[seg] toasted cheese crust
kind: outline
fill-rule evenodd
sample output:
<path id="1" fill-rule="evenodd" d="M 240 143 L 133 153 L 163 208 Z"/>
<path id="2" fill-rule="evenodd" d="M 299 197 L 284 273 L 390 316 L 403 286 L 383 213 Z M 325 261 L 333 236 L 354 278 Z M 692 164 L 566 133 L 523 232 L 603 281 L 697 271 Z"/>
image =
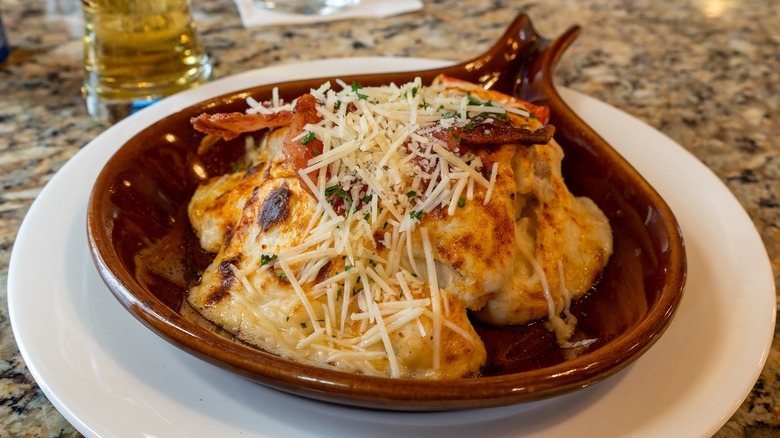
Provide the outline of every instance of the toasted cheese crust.
<path id="1" fill-rule="evenodd" d="M 573 196 L 564 183 L 560 166 L 564 155 L 560 147 L 554 141 L 544 146 L 517 150 L 513 159 L 514 173 L 517 185 L 515 234 L 514 269 L 508 280 L 483 309 L 476 313 L 477 318 L 490 324 L 501 325 L 522 324 L 554 315 L 560 315 L 572 300 L 580 298 L 593 286 L 612 252 L 612 234 L 608 219 L 590 199 Z"/>
<path id="2" fill-rule="evenodd" d="M 200 284 L 188 291 L 188 303 L 203 316 L 243 341 L 290 359 L 364 374 L 391 375 L 393 371 L 381 335 L 364 329 L 368 312 L 362 311 L 359 295 L 353 295 L 343 313 L 352 316 L 340 327 L 342 304 L 348 298 L 345 292 L 334 289 L 317 290 L 322 280 L 345 272 L 346 262 L 338 257 L 324 264 L 315 272 L 317 281 L 300 285 L 300 292 L 291 283 L 284 268 L 279 268 L 269 257 L 301 244 L 306 239 L 305 231 L 316 208 L 316 202 L 302 187 L 292 172 L 284 167 L 280 152 L 284 132 L 273 132 L 262 144 L 263 153 L 257 165 L 247 171 L 213 178 L 200 186 L 189 204 L 189 216 L 204 248 L 217 248 L 218 252 L 210 266 L 204 271 Z M 387 339 L 396 355 L 395 359 L 399 377 L 426 378 L 453 378 L 475 374 L 486 360 L 484 346 L 469 322 L 465 307 L 458 299 L 446 296 L 449 318 L 441 339 L 441 360 L 448 365 L 433 367 L 433 315 L 419 302 L 430 301 L 430 293 L 420 284 L 417 289 L 408 289 L 406 298 L 396 297 L 377 304 L 378 312 L 394 330 L 388 330 Z M 285 213 L 270 222 L 264 221 L 263 211 L 279 210 L 280 193 L 284 193 Z M 312 324 L 312 320 L 330 325 L 319 333 Z M 328 342 L 338 332 L 338 342 Z M 276 161 L 266 161 L 268 156 L 276 157 Z"/>

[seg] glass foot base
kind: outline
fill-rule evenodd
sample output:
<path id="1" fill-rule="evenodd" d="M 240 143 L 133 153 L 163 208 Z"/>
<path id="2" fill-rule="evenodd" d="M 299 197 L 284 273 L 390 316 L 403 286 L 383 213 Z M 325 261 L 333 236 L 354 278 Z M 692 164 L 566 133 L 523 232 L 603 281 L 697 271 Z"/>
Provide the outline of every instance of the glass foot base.
<path id="1" fill-rule="evenodd" d="M 255 0 L 255 4 L 262 8 L 281 13 L 304 15 L 317 15 L 321 16 L 330 15 L 341 11 L 347 8 L 355 6 L 359 3 L 359 0 Z"/>
<path id="2" fill-rule="evenodd" d="M 159 87 L 154 90 L 142 90 L 138 93 L 125 91 L 118 93 L 122 98 L 107 96 L 97 92 L 87 78 L 82 89 L 82 93 L 86 102 L 87 111 L 93 119 L 107 123 L 112 124 L 166 97 L 208 82 L 212 77 L 212 68 L 207 62 L 196 74 L 189 78 L 186 83 L 163 87 Z"/>
<path id="3" fill-rule="evenodd" d="M 142 109 L 158 101 L 159 99 L 140 100 L 131 102 L 123 101 L 115 101 L 113 102 L 102 100 L 96 97 L 87 95 L 85 92 L 85 97 L 87 106 L 87 110 L 92 118 L 99 121 L 113 124 Z"/>

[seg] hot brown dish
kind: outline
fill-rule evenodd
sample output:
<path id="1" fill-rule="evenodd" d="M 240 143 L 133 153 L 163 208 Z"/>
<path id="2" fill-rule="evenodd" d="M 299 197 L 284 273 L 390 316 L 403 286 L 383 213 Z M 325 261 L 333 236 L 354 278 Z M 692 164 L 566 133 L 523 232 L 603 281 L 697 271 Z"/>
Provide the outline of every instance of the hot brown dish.
<path id="1" fill-rule="evenodd" d="M 427 85 L 419 79 L 405 84 L 367 87 L 330 81 L 289 103 L 274 96 L 269 102 L 250 101 L 246 113 L 204 114 L 191 120 L 196 130 L 209 134 L 201 145 L 202 153 L 221 137 L 230 140 L 247 131 L 246 155 L 232 173 L 210 178 L 199 186 L 189 203 L 188 216 L 203 249 L 216 255 L 197 285 L 188 291 L 187 301 L 199 314 L 242 341 L 295 361 L 363 374 L 432 379 L 476 376 L 486 362 L 486 350 L 469 317 L 493 326 L 520 325 L 544 318 L 561 349 L 585 348 L 594 339 L 572 339 L 577 318 L 569 311 L 570 303 L 592 288 L 612 252 L 612 232 L 607 218 L 589 198 L 572 196 L 561 175 L 562 150 L 554 140 L 547 109 L 445 75 Z"/>

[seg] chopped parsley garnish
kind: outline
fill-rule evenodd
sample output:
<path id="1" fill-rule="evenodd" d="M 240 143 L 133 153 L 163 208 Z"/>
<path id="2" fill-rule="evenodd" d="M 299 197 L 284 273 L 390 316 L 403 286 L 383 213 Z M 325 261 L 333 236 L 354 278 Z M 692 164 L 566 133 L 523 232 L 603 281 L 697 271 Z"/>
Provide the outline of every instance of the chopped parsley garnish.
<path id="1" fill-rule="evenodd" d="M 406 195 L 409 200 L 410 200 L 414 199 L 417 195 L 416 191 L 408 191 Z"/>
<path id="2" fill-rule="evenodd" d="M 278 272 L 275 274 L 278 278 L 283 279 L 287 279 L 287 277 L 285 273 L 283 272 Z"/>
<path id="3" fill-rule="evenodd" d="M 353 265 L 349 264 L 347 264 L 344 268 L 344 272 L 348 271 L 353 268 Z"/>
<path id="4" fill-rule="evenodd" d="M 307 327 L 307 326 L 306 322 L 301 322 L 300 324 L 301 328 L 306 329 Z"/>
<path id="5" fill-rule="evenodd" d="M 340 190 L 340 191 L 336 193 L 336 197 L 344 199 L 344 200 L 347 204 L 351 204 L 352 203 L 352 199 L 351 198 L 347 192 L 343 190 Z"/>
<path id="6" fill-rule="evenodd" d="M 261 254 L 260 264 L 259 268 L 277 259 L 279 257 L 278 256 L 274 254 L 270 255 L 263 254 L 262 256 Z"/>
<path id="7" fill-rule="evenodd" d="M 419 220 L 422 216 L 424 212 L 422 211 L 424 210 L 420 210 L 416 211 L 411 211 L 409 215 L 411 219 L 417 219 Z"/>
<path id="8" fill-rule="evenodd" d="M 490 101 L 482 101 L 474 97 L 473 97 L 469 92 L 467 96 L 468 100 L 468 104 L 470 105 L 479 106 L 493 106 L 492 102 Z"/>
<path id="9" fill-rule="evenodd" d="M 461 208 L 465 206 L 465 202 L 466 202 L 465 198 L 461 197 L 460 197 L 457 203 L 458 207 L 462 207 Z"/>
<path id="10" fill-rule="evenodd" d="M 343 199 L 347 204 L 351 204 L 352 200 L 349 194 L 338 185 L 333 185 L 335 186 L 330 186 L 326 188 L 324 192 L 325 196 L 334 196 Z"/>
<path id="11" fill-rule="evenodd" d="M 362 87 L 361 83 L 356 82 L 351 83 L 351 88 L 358 98 L 363 100 L 368 99 L 368 96 L 360 93 L 359 91 Z"/>
<path id="12" fill-rule="evenodd" d="M 300 143 L 303 145 L 307 145 L 316 139 L 316 136 L 314 132 L 310 131 L 308 131 L 306 135 L 301 139 Z"/>
<path id="13" fill-rule="evenodd" d="M 372 267 L 376 267 L 377 265 L 377 264 L 373 259 L 369 259 L 369 263 Z"/>

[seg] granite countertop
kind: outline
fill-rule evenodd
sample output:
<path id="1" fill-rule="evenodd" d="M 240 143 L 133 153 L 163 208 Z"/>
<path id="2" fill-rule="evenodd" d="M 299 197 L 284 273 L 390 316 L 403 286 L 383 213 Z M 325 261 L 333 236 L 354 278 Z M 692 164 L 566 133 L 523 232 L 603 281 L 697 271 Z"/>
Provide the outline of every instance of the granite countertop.
<path id="1" fill-rule="evenodd" d="M 642 120 L 673 139 L 709 167 L 733 193 L 751 217 L 768 251 L 776 282 L 780 274 L 780 38 L 776 2 L 764 0 L 682 0 L 678 2 L 594 0 L 550 0 L 543 2 L 491 0 L 425 0 L 423 10 L 390 18 L 249 29 L 243 27 L 234 4 L 228 0 L 193 0 L 197 21 L 218 78 L 250 69 L 304 60 L 350 56 L 403 56 L 464 60 L 485 50 L 519 11 L 529 13 L 540 33 L 553 36 L 574 24 L 581 24 L 584 32 L 559 64 L 557 82 L 610 104 Z M 107 127 L 88 118 L 81 94 L 82 62 L 80 7 L 71 0 L 2 0 L 0 10 L 12 51 L 8 60 L 0 66 L 0 310 L 0 432 L 2 436 L 80 436 L 52 406 L 25 368 L 11 330 L 6 299 L 9 259 L 20 224 L 33 200 L 52 175 L 88 142 Z M 780 436 L 780 344 L 775 340 L 767 364 L 752 392 L 717 437 Z"/>

